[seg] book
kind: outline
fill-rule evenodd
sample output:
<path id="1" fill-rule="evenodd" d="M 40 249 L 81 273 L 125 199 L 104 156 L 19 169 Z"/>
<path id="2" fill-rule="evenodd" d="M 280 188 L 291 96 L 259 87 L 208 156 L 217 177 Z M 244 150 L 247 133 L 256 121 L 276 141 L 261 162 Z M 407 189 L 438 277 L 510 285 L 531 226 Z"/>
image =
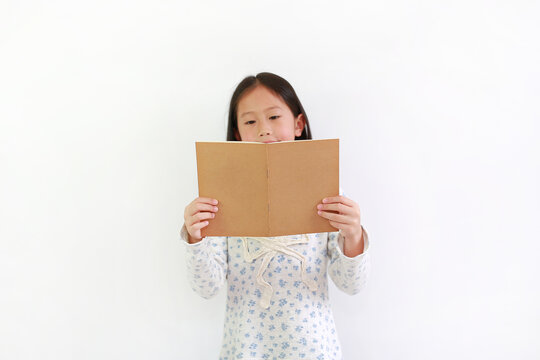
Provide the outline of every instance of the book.
<path id="1" fill-rule="evenodd" d="M 214 219 L 209 219 L 209 224 L 201 230 L 201 236 L 271 237 L 298 234 L 338 231 L 326 219 L 317 214 L 317 205 L 326 197 L 339 195 L 339 139 L 325 139 L 323 140 L 301 140 L 270 143 L 244 142 L 196 142 L 196 150 L 199 196 L 217 199 L 219 209 Z"/>

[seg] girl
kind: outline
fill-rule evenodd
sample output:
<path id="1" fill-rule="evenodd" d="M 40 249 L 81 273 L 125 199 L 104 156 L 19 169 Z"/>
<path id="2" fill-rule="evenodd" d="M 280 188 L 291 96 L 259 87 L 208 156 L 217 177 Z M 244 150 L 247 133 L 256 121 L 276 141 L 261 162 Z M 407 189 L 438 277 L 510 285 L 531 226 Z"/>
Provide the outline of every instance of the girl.
<path id="1" fill-rule="evenodd" d="M 317 212 L 339 231 L 267 238 L 255 237 L 201 237 L 201 229 L 207 226 L 219 210 L 219 200 L 197 197 L 185 209 L 181 235 L 186 245 L 187 267 L 192 288 L 205 299 L 215 295 L 223 284 L 227 282 L 227 299 L 224 332 L 220 359 L 341 359 L 342 356 L 328 296 L 327 272 L 339 289 L 351 295 L 356 294 L 363 286 L 369 274 L 368 236 L 361 224 L 359 207 L 355 202 L 343 196 L 332 196 L 321 200 Z M 261 73 L 256 76 L 248 76 L 237 86 L 230 103 L 227 141 L 273 142 L 312 139 L 307 116 L 293 88 L 285 79 L 270 73 Z"/>

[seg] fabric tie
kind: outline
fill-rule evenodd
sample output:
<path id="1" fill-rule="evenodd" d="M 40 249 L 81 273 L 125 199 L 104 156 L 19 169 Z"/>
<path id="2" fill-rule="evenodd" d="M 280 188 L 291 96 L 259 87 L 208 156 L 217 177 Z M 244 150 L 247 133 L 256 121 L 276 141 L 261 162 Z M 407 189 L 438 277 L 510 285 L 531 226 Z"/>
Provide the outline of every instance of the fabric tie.
<path id="1" fill-rule="evenodd" d="M 301 238 L 287 237 L 276 239 L 261 237 L 242 237 L 244 258 L 246 262 L 250 263 L 259 257 L 264 256 L 256 277 L 257 283 L 264 287 L 263 293 L 259 303 L 262 308 L 269 308 L 271 298 L 273 293 L 273 289 L 271 285 L 263 279 L 263 275 L 273 257 L 279 252 L 293 257 L 301 261 L 301 276 L 302 280 L 311 291 L 315 291 L 318 287 L 316 282 L 307 278 L 306 269 L 306 261 L 303 255 L 289 247 L 290 245 L 301 244 L 305 244 L 309 242 L 309 237 L 303 233 Z M 257 251 L 250 253 L 248 247 L 248 239 L 259 241 L 260 247 Z"/>

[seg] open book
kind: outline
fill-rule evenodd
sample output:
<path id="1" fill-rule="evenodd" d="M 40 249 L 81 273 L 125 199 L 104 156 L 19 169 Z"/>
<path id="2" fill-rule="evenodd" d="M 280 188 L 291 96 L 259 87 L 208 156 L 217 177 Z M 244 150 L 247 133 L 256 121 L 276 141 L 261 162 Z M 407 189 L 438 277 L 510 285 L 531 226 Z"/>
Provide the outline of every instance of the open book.
<path id="1" fill-rule="evenodd" d="M 199 196 L 217 199 L 219 209 L 214 219 L 209 219 L 209 225 L 202 229 L 202 236 L 253 236 L 268 237 L 306 233 L 328 232 L 337 231 L 327 220 L 318 215 L 316 206 L 326 197 L 339 195 L 339 138 L 325 140 L 303 140 L 271 143 L 243 142 L 196 142 Z"/>

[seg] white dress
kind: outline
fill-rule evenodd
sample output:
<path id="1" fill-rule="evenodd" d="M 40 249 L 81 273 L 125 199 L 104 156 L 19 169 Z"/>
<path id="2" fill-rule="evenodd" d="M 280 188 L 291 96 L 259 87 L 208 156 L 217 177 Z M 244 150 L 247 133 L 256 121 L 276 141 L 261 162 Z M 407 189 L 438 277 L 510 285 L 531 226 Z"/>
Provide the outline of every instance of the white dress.
<path id="1" fill-rule="evenodd" d="M 363 228 L 364 252 L 353 258 L 343 255 L 343 239 L 341 232 L 317 233 L 264 238 L 248 237 L 207 237 L 194 244 L 187 243 L 187 231 L 184 224 L 181 235 L 186 247 L 187 271 L 192 289 L 205 298 L 212 298 L 225 283 L 227 288 L 226 312 L 220 360 L 243 359 L 343 359 L 328 296 L 328 273 L 338 288 L 351 295 L 358 293 L 366 282 L 370 269 L 368 235 Z"/>

